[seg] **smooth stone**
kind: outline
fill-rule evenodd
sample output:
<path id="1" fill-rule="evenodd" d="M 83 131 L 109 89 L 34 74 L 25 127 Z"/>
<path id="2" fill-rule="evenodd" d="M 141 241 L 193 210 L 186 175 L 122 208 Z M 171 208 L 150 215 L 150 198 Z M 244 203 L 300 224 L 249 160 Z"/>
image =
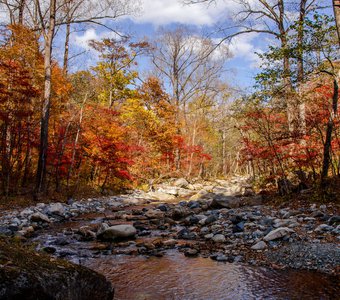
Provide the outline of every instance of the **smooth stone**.
<path id="1" fill-rule="evenodd" d="M 226 239 L 224 235 L 222 234 L 217 234 L 213 236 L 212 239 L 215 243 L 222 243 L 226 241 Z"/>
<path id="2" fill-rule="evenodd" d="M 158 209 L 152 209 L 148 210 L 145 214 L 145 216 L 151 219 L 159 219 L 164 217 L 164 212 Z"/>
<path id="3" fill-rule="evenodd" d="M 221 195 L 215 195 L 211 204 L 211 207 L 218 208 L 228 208 L 230 209 L 235 208 L 239 208 L 241 205 L 242 199 L 238 197 Z"/>
<path id="4" fill-rule="evenodd" d="M 257 243 L 250 248 L 253 250 L 263 250 L 267 248 L 267 244 L 263 241 L 261 241 Z"/>
<path id="5" fill-rule="evenodd" d="M 329 225 L 333 225 L 336 224 L 336 225 L 340 224 L 340 216 L 332 216 L 328 221 Z"/>
<path id="6" fill-rule="evenodd" d="M 195 249 L 189 249 L 185 251 L 184 254 L 185 256 L 190 257 L 194 257 L 198 256 L 198 251 Z"/>
<path id="7" fill-rule="evenodd" d="M 315 232 L 321 232 L 332 231 L 334 228 L 332 226 L 325 224 L 320 224 L 315 230 Z"/>
<path id="8" fill-rule="evenodd" d="M 185 188 L 189 185 L 188 181 L 184 178 L 180 178 L 176 180 L 173 184 L 174 186 L 178 187 Z"/>
<path id="9" fill-rule="evenodd" d="M 64 216 L 65 210 L 64 206 L 60 203 L 53 203 L 48 206 L 46 210 L 47 214 L 54 215 Z"/>
<path id="10" fill-rule="evenodd" d="M 168 201 L 176 199 L 177 198 L 173 195 L 168 194 L 163 192 L 157 191 L 153 192 L 150 192 L 147 194 L 148 196 L 149 197 L 156 200 L 164 201 Z"/>
<path id="11" fill-rule="evenodd" d="M 286 227 L 280 227 L 282 228 L 278 228 L 274 230 L 273 230 L 267 234 L 264 238 L 265 241 L 270 241 L 285 237 L 285 236 L 289 235 L 289 234 L 294 232 L 295 231 L 291 229 Z"/>
<path id="12" fill-rule="evenodd" d="M 37 212 L 35 213 L 30 216 L 30 220 L 33 222 L 44 222 L 48 223 L 51 222 L 47 215 L 44 214 L 40 212 Z"/>
<path id="13" fill-rule="evenodd" d="M 105 229 L 97 235 L 97 238 L 107 240 L 111 240 L 117 238 L 126 238 L 133 237 L 136 235 L 137 231 L 135 227 L 131 225 L 127 224 L 120 224 L 122 225 L 117 225 L 109 227 Z"/>

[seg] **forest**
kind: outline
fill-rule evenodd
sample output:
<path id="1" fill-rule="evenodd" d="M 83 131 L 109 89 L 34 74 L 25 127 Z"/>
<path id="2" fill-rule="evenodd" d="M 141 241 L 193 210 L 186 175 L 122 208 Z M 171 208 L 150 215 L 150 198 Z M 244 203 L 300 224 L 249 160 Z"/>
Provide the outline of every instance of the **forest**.
<path id="1" fill-rule="evenodd" d="M 0 300 L 128 300 L 149 299 L 153 300 L 294 299 L 340 299 L 340 128 L 339 105 L 340 65 L 340 0 L 0 0 Z"/>
<path id="2" fill-rule="evenodd" d="M 239 1 L 238 18 L 218 30 L 223 34 L 218 38 L 185 25 L 159 29 L 154 36 L 141 39 L 114 29 L 116 20 L 138 12 L 138 2 L 126 0 L 106 0 L 99 3 L 89 0 L 58 0 L 42 1 L 20 0 L 1 0 L 0 77 L 0 154 L 1 194 L 4 199 L 21 195 L 38 197 L 54 193 L 74 198 L 82 189 L 104 194 L 133 187 L 141 187 L 162 179 L 175 177 L 196 178 L 223 178 L 235 174 L 246 174 L 253 177 L 260 187 L 267 188 L 275 187 L 278 181 L 285 180 L 284 189 L 290 193 L 289 178 L 297 176 L 303 184 L 324 184 L 328 176 L 340 176 L 340 126 L 338 110 L 340 68 L 339 61 L 339 2 L 307 0 L 291 1 L 277 0 Z M 266 51 L 257 54 L 262 63 L 250 91 L 239 91 L 227 79 L 234 76 L 228 66 L 228 61 L 232 55 L 229 47 L 234 37 L 258 32 L 272 39 Z M 105 28 L 114 32 L 115 36 L 89 41 L 88 48 L 97 58 L 92 66 L 82 65 L 78 69 L 70 68 L 73 31 L 87 26 Z M 214 5 L 216 1 L 184 1 L 183 5 Z"/>

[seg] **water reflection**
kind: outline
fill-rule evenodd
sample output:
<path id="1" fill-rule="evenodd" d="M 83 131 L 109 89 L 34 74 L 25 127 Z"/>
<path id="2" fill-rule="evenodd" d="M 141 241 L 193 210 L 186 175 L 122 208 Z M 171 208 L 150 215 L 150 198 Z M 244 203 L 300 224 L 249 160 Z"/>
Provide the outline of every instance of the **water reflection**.
<path id="1" fill-rule="evenodd" d="M 106 275 L 112 282 L 115 288 L 115 299 L 127 300 L 217 300 L 230 299 L 234 300 L 253 299 L 339 299 L 340 288 L 335 277 L 304 271 L 277 271 L 260 268 L 247 267 L 239 265 L 215 262 L 209 259 L 199 258 L 188 259 L 178 252 L 171 252 L 163 258 L 152 258 L 120 256 L 91 259 L 86 261 L 86 265 Z"/>

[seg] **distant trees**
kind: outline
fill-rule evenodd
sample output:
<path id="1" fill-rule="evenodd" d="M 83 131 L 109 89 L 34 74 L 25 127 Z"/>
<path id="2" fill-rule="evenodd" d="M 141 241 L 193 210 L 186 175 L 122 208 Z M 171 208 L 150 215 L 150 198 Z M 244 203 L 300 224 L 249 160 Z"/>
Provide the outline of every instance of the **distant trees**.
<path id="1" fill-rule="evenodd" d="M 186 27 L 180 27 L 174 30 L 160 32 L 154 44 L 154 50 L 152 53 L 152 61 L 166 85 L 170 88 L 171 102 L 176 108 L 176 122 L 179 136 L 183 133 L 180 129 L 181 117 L 185 125 L 189 106 L 190 103 L 199 99 L 204 102 L 209 101 L 208 99 L 217 89 L 217 83 L 223 70 L 224 63 L 228 55 L 227 49 L 222 47 L 217 49 L 212 40 L 201 37 L 195 34 Z M 177 171 L 181 169 L 181 153 L 179 148 L 175 158 Z M 190 138 L 194 141 L 194 136 Z"/>

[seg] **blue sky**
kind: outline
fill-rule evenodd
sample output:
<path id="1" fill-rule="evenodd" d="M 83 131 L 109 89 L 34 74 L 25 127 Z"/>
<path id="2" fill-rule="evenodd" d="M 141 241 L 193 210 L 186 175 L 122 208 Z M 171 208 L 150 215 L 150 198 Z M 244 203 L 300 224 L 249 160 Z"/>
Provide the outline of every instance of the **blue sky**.
<path id="1" fill-rule="evenodd" d="M 208 6 L 205 4 L 186 6 L 179 0 L 140 0 L 141 8 L 138 12 L 131 16 L 127 16 L 115 21 L 114 26 L 119 31 L 125 33 L 127 32 L 137 39 L 145 37 L 151 39 L 156 33 L 160 26 L 164 27 L 173 28 L 178 24 L 190 25 L 200 31 L 207 33 L 213 33 L 216 29 L 216 23 L 231 22 L 238 9 L 236 2 L 231 0 L 219 0 L 215 3 Z M 255 33 L 237 36 L 229 46 L 232 57 L 227 61 L 225 66 L 226 70 L 224 77 L 229 84 L 242 89 L 250 88 L 254 84 L 253 77 L 259 70 L 258 68 L 261 63 L 255 52 L 261 52 L 266 50 L 268 44 L 275 43 L 275 40 L 261 34 Z M 98 27 L 86 26 L 82 31 L 73 33 L 71 38 L 73 46 L 72 52 L 76 54 L 86 50 L 86 53 L 77 57 L 74 61 L 70 63 L 72 70 L 83 69 L 95 63 L 95 56 L 89 49 L 87 44 L 90 39 L 100 39 L 106 37 L 112 37 L 113 33 Z M 152 65 L 143 60 L 140 66 L 142 70 L 152 69 Z M 62 47 L 56 47 L 55 57 L 61 57 Z M 220 38 L 224 35 L 216 35 L 215 33 L 214 38 Z M 319 0 L 327 2 L 330 4 L 331 0 Z M 256 0 L 248 0 L 251 2 L 256 2 Z"/>

